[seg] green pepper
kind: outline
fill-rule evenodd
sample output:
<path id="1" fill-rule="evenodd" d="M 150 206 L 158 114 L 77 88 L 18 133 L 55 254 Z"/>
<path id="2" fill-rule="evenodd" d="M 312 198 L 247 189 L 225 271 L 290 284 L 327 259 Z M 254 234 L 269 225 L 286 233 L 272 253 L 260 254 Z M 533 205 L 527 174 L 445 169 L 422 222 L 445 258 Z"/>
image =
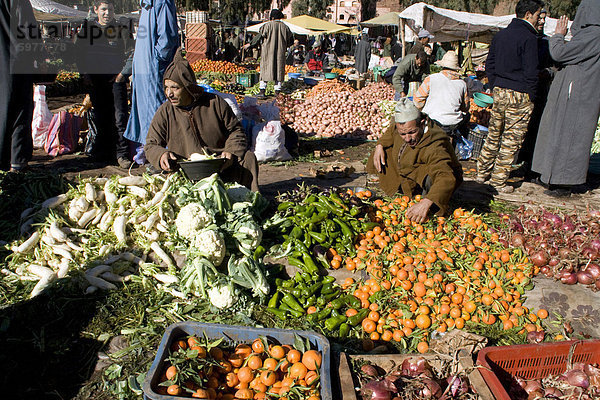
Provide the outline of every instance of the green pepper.
<path id="1" fill-rule="evenodd" d="M 331 306 L 334 310 L 338 310 L 339 309 L 343 306 L 345 305 L 345 296 L 334 299 L 334 300 L 331 301 Z"/>
<path id="2" fill-rule="evenodd" d="M 283 286 L 284 280 L 280 278 L 276 278 L 275 280 L 275 284 L 278 288 Z"/>
<path id="3" fill-rule="evenodd" d="M 308 231 L 308 234 L 315 240 L 320 243 L 322 243 L 326 240 L 326 236 L 322 234 L 315 232 L 312 231 Z"/>
<path id="4" fill-rule="evenodd" d="M 334 203 L 341 207 L 344 211 L 348 211 L 348 207 L 344 202 L 339 196 L 337 193 L 333 192 L 332 192 L 329 197 Z"/>
<path id="5" fill-rule="evenodd" d="M 308 296 L 307 297 L 311 296 L 317 293 L 317 291 L 319 291 L 323 285 L 323 283 L 321 282 L 317 282 L 310 286 L 307 291 Z"/>
<path id="6" fill-rule="evenodd" d="M 327 302 L 324 296 L 321 296 L 317 298 L 316 306 L 317 305 L 319 307 L 324 307 L 327 303 Z"/>
<path id="7" fill-rule="evenodd" d="M 259 245 L 255 250 L 253 256 L 254 260 L 257 261 L 262 257 L 263 257 L 266 252 L 266 249 L 261 245 Z"/>
<path id="8" fill-rule="evenodd" d="M 367 308 L 358 311 L 358 313 L 351 317 L 347 321 L 350 326 L 356 326 L 362 322 L 367 316 L 370 310 Z"/>
<path id="9" fill-rule="evenodd" d="M 303 230 L 298 226 L 295 226 L 290 233 L 289 237 L 292 238 L 299 238 L 303 234 Z"/>
<path id="10" fill-rule="evenodd" d="M 337 223 L 340 227 L 343 235 L 351 240 L 354 235 L 353 233 L 346 223 L 341 220 L 341 219 L 335 217 L 334 216 L 333 221 Z"/>
<path id="11" fill-rule="evenodd" d="M 303 291 L 301 288 L 297 287 L 295 287 L 288 291 L 288 293 L 292 295 L 296 298 L 298 299 L 302 297 L 303 295 Z"/>
<path id="12" fill-rule="evenodd" d="M 336 298 L 340 295 L 340 290 L 339 288 L 335 288 L 333 292 L 323 296 L 322 294 L 322 297 L 326 300 L 324 301 L 328 302 Z"/>
<path id="13" fill-rule="evenodd" d="M 290 201 L 286 201 L 279 204 L 277 210 L 280 211 L 284 211 L 295 205 L 295 203 Z"/>
<path id="14" fill-rule="evenodd" d="M 321 321 L 328 317 L 330 314 L 332 310 L 330 307 L 327 307 L 317 313 L 317 318 L 316 316 L 317 321 Z"/>
<path id="15" fill-rule="evenodd" d="M 282 303 L 284 303 L 293 309 L 304 314 L 305 310 L 304 309 L 298 302 L 294 295 L 290 293 L 286 293 L 283 297 L 282 299 Z"/>
<path id="16" fill-rule="evenodd" d="M 351 308 L 358 309 L 361 307 L 361 302 L 358 298 L 353 295 L 349 294 L 349 295 L 344 296 L 344 301 L 347 306 Z"/>
<path id="17" fill-rule="evenodd" d="M 321 295 L 326 295 L 331 293 L 334 292 L 334 288 L 331 281 L 326 283 L 324 283 L 321 289 Z"/>
<path id="18" fill-rule="evenodd" d="M 333 331 L 336 329 L 343 323 L 348 319 L 345 315 L 340 315 L 335 317 L 331 317 L 326 320 L 324 324 L 325 328 L 329 331 Z"/>
<path id="19" fill-rule="evenodd" d="M 355 216 L 359 214 L 360 213 L 360 209 L 358 207 L 354 206 L 350 209 L 350 215 L 354 217 Z"/>
<path id="20" fill-rule="evenodd" d="M 306 248 L 310 248 L 312 244 L 311 236 L 305 233 L 303 243 Z"/>
<path id="21" fill-rule="evenodd" d="M 294 309 L 286 304 L 282 302 L 279 307 L 279 310 L 283 311 L 288 312 L 293 316 L 296 318 L 299 318 L 303 316 L 305 314 Z"/>
<path id="22" fill-rule="evenodd" d="M 304 267 L 304 266 L 303 262 L 296 258 L 291 256 L 288 256 L 288 263 L 292 266 L 303 269 Z"/>
<path id="23" fill-rule="evenodd" d="M 298 213 L 296 213 L 296 216 L 303 219 L 309 219 L 315 211 L 315 207 L 312 205 L 310 205 L 305 211 Z"/>
<path id="24" fill-rule="evenodd" d="M 334 277 L 330 275 L 323 277 L 322 280 L 323 284 L 331 283 L 335 282 L 335 277 Z"/>
<path id="25" fill-rule="evenodd" d="M 283 288 L 290 289 L 294 287 L 295 286 L 295 282 L 294 281 L 290 279 L 283 282 L 281 286 Z"/>
<path id="26" fill-rule="evenodd" d="M 268 311 L 273 314 L 280 319 L 284 321 L 288 320 L 287 319 L 287 314 L 285 311 L 275 308 L 267 308 L 267 312 Z"/>
<path id="27" fill-rule="evenodd" d="M 341 315 L 341 312 L 340 311 L 335 309 L 336 308 L 332 308 L 331 315 L 331 317 L 336 317 Z"/>
<path id="28" fill-rule="evenodd" d="M 317 198 L 313 193 L 305 198 L 303 202 L 307 204 L 309 204 L 313 203 L 317 201 Z"/>
<path id="29" fill-rule="evenodd" d="M 367 231 L 371 230 L 376 227 L 379 226 L 380 226 L 380 224 L 375 222 L 363 222 L 362 227 L 362 231 L 366 232 Z"/>
<path id="30" fill-rule="evenodd" d="M 314 295 L 311 296 L 307 298 L 306 299 L 303 304 L 304 307 L 307 308 L 316 304 L 317 300 L 316 296 Z"/>
<path id="31" fill-rule="evenodd" d="M 339 330 L 339 335 L 342 339 L 343 338 L 347 337 L 350 331 L 350 325 L 345 322 L 344 322 L 340 325 Z"/>
<path id="32" fill-rule="evenodd" d="M 303 255 L 303 260 L 305 267 L 306 272 L 311 273 L 317 273 L 319 270 L 312 258 L 308 253 L 309 252 L 305 252 Z"/>
<path id="33" fill-rule="evenodd" d="M 275 293 L 268 302 L 268 308 L 276 308 L 281 294 L 279 291 L 276 291 Z"/>

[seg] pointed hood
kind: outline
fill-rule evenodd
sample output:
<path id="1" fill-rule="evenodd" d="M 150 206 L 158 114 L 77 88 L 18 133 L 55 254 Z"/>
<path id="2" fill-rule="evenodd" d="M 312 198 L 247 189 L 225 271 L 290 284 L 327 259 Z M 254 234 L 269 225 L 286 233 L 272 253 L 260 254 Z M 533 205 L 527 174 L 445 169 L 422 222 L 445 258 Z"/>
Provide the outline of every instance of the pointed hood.
<path id="1" fill-rule="evenodd" d="M 195 100 L 198 100 L 199 96 L 203 93 L 203 89 L 197 85 L 195 75 L 187 60 L 183 56 L 179 49 L 175 54 L 174 59 L 165 71 L 163 80 L 170 80 L 175 82 L 186 89 Z"/>
<path id="2" fill-rule="evenodd" d="M 577 10 L 576 15 L 571 27 L 571 34 L 574 35 L 579 31 L 584 28 L 591 25 L 600 25 L 600 0 L 582 0 Z"/>

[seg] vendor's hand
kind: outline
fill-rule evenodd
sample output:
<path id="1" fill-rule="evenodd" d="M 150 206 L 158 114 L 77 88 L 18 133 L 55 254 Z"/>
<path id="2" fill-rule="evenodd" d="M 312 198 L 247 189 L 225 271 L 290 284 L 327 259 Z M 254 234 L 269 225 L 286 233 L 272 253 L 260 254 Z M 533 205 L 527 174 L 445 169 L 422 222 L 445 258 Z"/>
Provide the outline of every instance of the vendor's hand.
<path id="1" fill-rule="evenodd" d="M 430 208 L 433 203 L 432 201 L 426 198 L 422 198 L 419 202 L 408 208 L 405 214 L 407 218 L 414 222 L 421 223 L 425 222 L 428 218 L 428 213 Z"/>
<path id="2" fill-rule="evenodd" d="M 221 154 L 221 158 L 225 158 L 227 160 L 226 161 L 221 169 L 221 170 L 225 170 L 226 169 L 232 165 L 234 161 L 234 155 L 228 152 L 222 152 Z"/>
<path id="3" fill-rule="evenodd" d="M 564 16 L 561 16 L 557 22 L 557 24 L 555 30 L 555 34 L 566 35 L 566 34 L 568 30 L 568 24 L 569 20 L 567 16 L 563 15 Z"/>
<path id="4" fill-rule="evenodd" d="M 378 144 L 375 149 L 374 152 L 373 159 L 373 163 L 376 170 L 380 173 L 382 173 L 386 164 L 386 157 L 385 152 L 382 145 Z"/>
<path id="5" fill-rule="evenodd" d="M 171 168 L 170 160 L 176 160 L 176 158 L 175 154 L 169 151 L 167 151 L 161 155 L 159 162 L 160 166 L 161 169 L 165 171 L 170 172 L 174 170 Z"/>

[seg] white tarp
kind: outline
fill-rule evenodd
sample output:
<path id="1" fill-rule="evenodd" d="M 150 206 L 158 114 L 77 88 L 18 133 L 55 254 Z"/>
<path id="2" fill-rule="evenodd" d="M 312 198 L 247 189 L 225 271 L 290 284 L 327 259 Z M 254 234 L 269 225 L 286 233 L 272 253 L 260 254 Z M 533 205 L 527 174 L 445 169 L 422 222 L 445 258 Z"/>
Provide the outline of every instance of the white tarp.
<path id="1" fill-rule="evenodd" d="M 293 24 L 286 21 L 287 20 L 282 20 L 282 22 L 288 26 L 292 32 L 292 33 L 302 35 L 318 35 L 319 33 L 320 32 L 313 31 Z M 258 33 L 260 28 L 269 21 L 265 21 L 265 22 L 254 25 L 251 26 L 247 28 L 247 31 L 250 32 Z"/>
<path id="2" fill-rule="evenodd" d="M 77 10 L 73 8 L 57 3 L 51 0 L 30 0 L 30 3 L 33 9 L 46 13 L 56 15 L 68 17 L 79 17 L 84 18 L 88 15 L 86 11 Z"/>
<path id="3" fill-rule="evenodd" d="M 435 36 L 434 42 L 463 41 L 467 40 L 490 43 L 495 33 L 504 28 L 511 22 L 515 15 L 494 16 L 482 14 L 451 10 L 437 7 L 422 2 L 412 5 L 397 15 L 404 20 L 408 28 L 405 37 L 409 41 L 415 39 L 418 32 L 422 27 Z M 546 18 L 544 33 L 551 36 L 554 32 L 558 19 Z M 392 25 L 393 18 L 388 15 L 386 19 L 389 22 L 384 25 Z M 569 33 L 566 38 L 571 38 Z"/>

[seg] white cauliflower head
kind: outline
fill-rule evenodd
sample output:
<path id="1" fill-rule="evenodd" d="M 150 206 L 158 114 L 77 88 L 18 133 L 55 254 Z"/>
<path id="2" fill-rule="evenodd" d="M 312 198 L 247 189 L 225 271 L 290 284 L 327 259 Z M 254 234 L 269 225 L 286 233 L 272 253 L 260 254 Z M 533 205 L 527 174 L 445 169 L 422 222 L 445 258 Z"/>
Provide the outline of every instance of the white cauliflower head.
<path id="1" fill-rule="evenodd" d="M 231 202 L 231 203 L 244 202 L 252 199 L 253 194 L 249 189 L 242 185 L 238 184 L 233 184 L 227 188 L 227 194 Z"/>
<path id="2" fill-rule="evenodd" d="M 238 233 L 245 235 L 245 240 L 241 239 L 239 241 L 241 246 L 250 249 L 256 249 L 261 242 L 262 238 L 262 231 L 259 225 L 254 222 L 246 222 L 238 228 Z"/>
<path id="3" fill-rule="evenodd" d="M 216 266 L 218 266 L 222 263 L 226 253 L 226 246 L 225 241 L 221 233 L 216 230 L 210 229 L 204 229 L 197 233 L 192 240 L 192 246 Z"/>
<path id="4" fill-rule="evenodd" d="M 213 223 L 213 216 L 199 203 L 190 203 L 180 209 L 175 221 L 178 234 L 186 238 L 191 239 L 203 228 Z"/>
<path id="5" fill-rule="evenodd" d="M 220 309 L 229 308 L 233 306 L 237 302 L 237 297 L 232 285 L 227 284 L 223 285 L 216 286 L 208 290 L 208 296 L 211 303 L 215 307 Z"/>

